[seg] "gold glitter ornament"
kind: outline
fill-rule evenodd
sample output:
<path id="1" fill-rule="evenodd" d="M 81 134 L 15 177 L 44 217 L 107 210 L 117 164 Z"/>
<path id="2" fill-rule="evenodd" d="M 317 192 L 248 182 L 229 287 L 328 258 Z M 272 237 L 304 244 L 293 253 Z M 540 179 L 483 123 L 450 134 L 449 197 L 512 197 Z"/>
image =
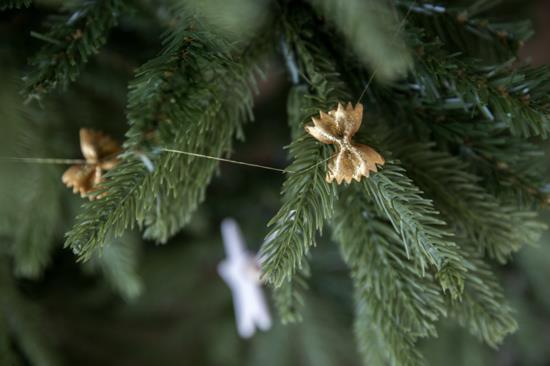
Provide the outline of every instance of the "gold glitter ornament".
<path id="1" fill-rule="evenodd" d="M 120 145 L 110 137 L 100 132 L 85 128 L 80 129 L 80 140 L 81 150 L 86 162 L 85 164 L 72 166 L 66 170 L 62 177 L 62 181 L 67 187 L 72 188 L 74 193 L 80 193 L 81 197 L 88 196 L 90 200 L 96 198 L 101 198 L 106 194 L 94 195 L 89 194 L 98 188 L 98 185 L 104 181 L 103 176 L 103 171 L 113 169 L 119 161 L 117 157 L 121 150 Z"/>
<path id="2" fill-rule="evenodd" d="M 337 152 L 335 156 L 331 158 L 328 164 L 328 169 L 326 177 L 326 181 L 330 183 L 334 180 L 339 184 L 343 182 L 349 183 L 354 179 L 359 182 L 363 176 L 368 177 L 371 171 L 377 172 L 377 165 L 383 165 L 385 162 L 382 156 L 369 146 L 352 142 L 352 138 L 360 128 L 362 122 L 363 108 L 363 104 L 357 103 L 354 109 L 349 102 L 345 108 L 340 102 L 335 110 L 329 111 L 328 113 L 320 112 L 320 118 L 312 118 L 313 124 L 305 127 L 306 131 L 316 139 L 323 143 L 336 145 Z"/>

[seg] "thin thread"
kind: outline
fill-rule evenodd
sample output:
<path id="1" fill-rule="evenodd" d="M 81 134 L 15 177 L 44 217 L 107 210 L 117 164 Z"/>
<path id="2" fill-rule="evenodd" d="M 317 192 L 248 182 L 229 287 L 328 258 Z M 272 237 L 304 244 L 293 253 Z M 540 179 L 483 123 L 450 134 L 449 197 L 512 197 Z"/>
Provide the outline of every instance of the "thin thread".
<path id="1" fill-rule="evenodd" d="M 320 165 L 331 159 L 340 153 L 337 152 L 327 158 L 322 160 L 308 168 L 295 172 L 288 171 L 290 172 L 288 173 L 300 174 L 304 173 L 315 168 Z"/>
<path id="2" fill-rule="evenodd" d="M 416 0 L 409 6 L 408 10 L 397 29 L 392 37 L 396 37 L 398 34 L 402 29 L 405 24 L 407 19 L 411 13 L 414 6 L 415 8 L 417 1 L 418 0 Z M 372 82 L 373 81 L 378 69 L 376 68 L 375 68 L 372 73 L 365 87 L 359 97 L 356 103 L 356 104 L 360 102 Z"/>
<path id="3" fill-rule="evenodd" d="M 268 170 L 276 171 L 284 173 L 292 173 L 291 171 L 258 164 L 249 163 L 240 161 L 211 156 L 197 153 L 190 152 L 171 149 L 161 148 L 160 151 L 168 152 L 197 157 L 229 163 L 246 166 L 260 168 Z"/>
<path id="4" fill-rule="evenodd" d="M 258 168 L 285 173 L 292 174 L 304 173 L 324 163 L 334 157 L 338 153 L 336 153 L 305 169 L 298 171 L 293 171 L 285 169 L 281 169 L 263 165 L 250 163 L 228 159 L 211 156 L 195 153 L 171 149 L 163 148 L 159 150 L 161 151 L 170 152 L 180 154 L 197 157 L 209 159 L 218 161 L 223 162 L 252 167 Z"/>
<path id="5" fill-rule="evenodd" d="M 64 165 L 71 165 L 78 164 L 82 165 L 87 163 L 86 160 L 80 159 L 72 159 L 50 158 L 45 158 L 23 157 L 0 157 L 0 161 L 17 162 L 23 163 L 40 164 Z"/>
<path id="6" fill-rule="evenodd" d="M 355 104 L 359 103 L 368 89 L 374 78 L 377 70 L 375 68 L 372 73 L 365 87 L 359 97 L 356 103 Z"/>
<path id="7" fill-rule="evenodd" d="M 294 171 L 263 165 L 228 159 L 212 156 L 196 153 L 172 149 L 162 148 L 158 150 L 161 151 L 190 156 L 208 159 L 222 162 L 274 171 L 291 174 L 304 173 L 322 164 L 331 159 L 338 154 L 338 152 L 328 157 L 309 167 L 299 171 Z M 83 165 L 87 164 L 86 160 L 80 159 L 68 159 L 46 158 L 18 157 L 0 157 L 0 161 L 9 161 L 13 162 L 26 163 L 60 165 Z M 147 157 L 143 154 L 138 155 L 142 160 Z M 147 158 L 147 162 L 152 166 L 152 162 Z M 144 163 L 150 172 L 149 164 Z"/>
<path id="8" fill-rule="evenodd" d="M 55 39 L 43 34 L 33 31 L 31 31 L 30 34 L 33 37 L 40 40 L 59 46 L 63 46 L 63 43 Z"/>

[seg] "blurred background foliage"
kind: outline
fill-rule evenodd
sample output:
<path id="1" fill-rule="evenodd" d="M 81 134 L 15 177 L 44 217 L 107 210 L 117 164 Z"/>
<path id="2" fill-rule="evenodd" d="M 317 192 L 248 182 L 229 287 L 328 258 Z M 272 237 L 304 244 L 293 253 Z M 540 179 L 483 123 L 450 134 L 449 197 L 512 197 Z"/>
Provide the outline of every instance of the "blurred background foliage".
<path id="1" fill-rule="evenodd" d="M 237 218 L 251 250 L 258 250 L 266 231 L 265 225 L 277 210 L 283 176 L 272 172 L 222 163 L 220 172 L 208 189 L 209 200 L 202 205 L 189 226 L 165 245 L 157 246 L 131 234 L 120 239 L 123 244 L 110 247 L 101 258 L 95 258 L 84 266 L 78 264 L 70 251 L 62 249 L 63 235 L 70 227 L 82 200 L 60 184 L 63 167 L 13 166 L 0 171 L 0 225 L 16 226 L 24 230 L 39 223 L 45 231 L 32 230 L 33 236 L 17 244 L 0 235 L 0 251 L 33 249 L 32 241 L 51 242 L 52 259 L 50 263 L 18 263 L 16 254 L 16 277 L 12 273 L 12 263 L 0 256 L 0 365 L 185 365 L 359 365 L 352 327 L 351 285 L 347 270 L 326 234 L 313 253 L 312 276 L 303 323 L 283 326 L 277 321 L 273 329 L 248 341 L 237 338 L 230 292 L 217 274 L 216 265 L 224 256 L 219 229 L 220 220 L 229 216 Z M 56 93 L 45 102 L 50 112 L 46 117 L 36 108 L 20 107 L 19 80 L 27 60 L 44 41 L 29 36 L 31 30 L 40 31 L 52 13 L 66 1 L 40 0 L 30 9 L 0 12 L 0 113 L 2 153 L 55 157 L 79 157 L 78 132 L 79 127 L 91 127 L 105 131 L 121 140 L 127 127 L 124 111 L 128 83 L 136 67 L 158 53 L 162 26 L 170 19 L 147 0 L 136 0 L 138 10 L 129 24 L 123 23 L 111 32 L 109 42 L 96 57 L 92 58 L 79 79 L 64 93 Z M 524 248 L 500 273 L 508 296 L 516 310 L 520 328 L 497 350 L 489 349 L 455 325 L 442 322 L 439 338 L 421 345 L 432 365 L 548 365 L 550 360 L 550 289 L 547 284 L 550 273 L 550 235 L 546 233 L 539 247 Z M 261 83 L 254 110 L 256 123 L 246 127 L 247 140 L 236 144 L 234 159 L 275 166 L 286 164 L 286 154 L 282 147 L 290 142 L 286 125 L 286 97 L 290 84 L 281 59 L 273 59 L 265 79 Z M 538 34 L 521 50 L 524 58 L 532 57 L 535 64 L 550 63 L 550 10 L 547 1 L 508 0 L 502 3 L 499 16 L 517 18 L 521 15 L 534 20 Z M 244 10 L 250 20 L 265 16 L 254 2 L 241 0 L 233 7 L 209 0 L 201 3 L 216 27 L 245 36 L 256 29 L 254 23 L 243 24 L 239 20 Z M 132 246 L 139 247 L 131 258 L 120 252 Z M 23 190 L 29 192 L 23 197 L 13 195 Z M 153 14 L 157 22 L 144 21 Z"/>

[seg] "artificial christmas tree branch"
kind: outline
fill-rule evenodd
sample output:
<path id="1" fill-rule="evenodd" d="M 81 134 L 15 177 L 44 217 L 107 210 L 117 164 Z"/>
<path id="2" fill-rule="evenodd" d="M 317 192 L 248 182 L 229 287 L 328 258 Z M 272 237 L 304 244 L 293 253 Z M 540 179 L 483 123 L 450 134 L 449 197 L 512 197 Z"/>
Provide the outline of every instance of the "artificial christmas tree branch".
<path id="1" fill-rule="evenodd" d="M 72 14 L 62 20 L 55 22 L 45 36 L 50 42 L 46 41 L 43 47 L 30 62 L 33 67 L 32 72 L 25 76 L 25 93 L 31 98 L 40 98 L 42 94 L 47 93 L 57 88 L 66 89 L 69 83 L 75 81 L 84 66 L 91 56 L 99 52 L 100 47 L 106 43 L 108 33 L 117 23 L 119 17 L 125 8 L 124 0 L 97 0 L 85 2 L 79 7 L 72 10 Z"/>
<path id="2" fill-rule="evenodd" d="M 395 173 L 392 178 L 393 189 L 387 180 L 384 184 L 375 183 L 384 176 L 387 169 L 365 181 L 367 188 L 384 213 L 387 214 L 398 231 L 402 233 L 406 249 L 410 244 L 412 256 L 421 270 L 425 271 L 428 265 L 433 266 L 441 271 L 439 279 L 444 289 L 448 289 L 454 297 L 459 297 L 462 285 L 460 259 L 459 254 L 453 250 L 453 244 L 442 239 L 447 235 L 442 230 L 437 228 L 438 221 L 432 218 L 436 212 L 429 209 L 431 203 L 420 198 L 416 189 L 404 176 L 400 175 L 403 184 L 397 183 Z M 293 272 L 287 272 L 283 275 L 274 274 L 274 269 L 284 268 L 285 260 L 293 264 L 285 268 L 298 268 L 301 263 L 303 257 L 307 252 L 307 247 L 299 250 L 301 243 L 308 245 L 313 242 L 314 226 L 315 221 L 300 216 L 301 207 L 296 204 L 304 201 L 304 197 L 308 197 L 305 191 L 298 191 L 296 195 L 297 202 L 289 201 L 288 210 L 290 216 L 283 216 L 279 211 L 278 222 L 282 225 L 290 225 L 290 230 L 283 227 L 272 230 L 268 236 L 269 240 L 264 245 L 262 254 L 264 271 L 268 280 L 272 281 L 276 286 L 280 286 Z M 310 230 L 305 232 L 310 234 L 293 245 L 290 240 L 293 236 L 296 227 L 300 228 L 300 232 L 304 232 L 304 223 L 308 223 Z M 315 80 L 311 77 L 307 78 L 307 66 L 311 67 L 309 61 L 320 58 L 304 57 L 300 65 L 304 65 L 306 80 Z M 407 189 L 411 190 L 411 196 L 401 202 L 397 191 L 401 194 Z M 318 214 L 314 217 L 330 218 L 331 214 L 325 212 L 324 216 Z M 327 204 L 314 204 L 310 207 L 324 208 Z M 306 55 L 304 47 L 297 51 L 300 60 L 301 53 Z M 304 187 L 304 184 L 293 184 L 292 187 Z M 305 142 L 301 141 L 299 147 L 304 148 Z M 280 243 L 279 238 L 288 238 Z M 316 189 L 317 195 L 323 190 Z M 308 155 L 313 156 L 310 151 Z"/>
<path id="3" fill-rule="evenodd" d="M 274 303 L 283 322 L 305 322 L 263 334 L 265 359 L 279 365 L 288 354 L 274 347 L 284 343 L 306 357 L 296 359 L 303 365 L 344 364 L 328 344 L 352 344 L 337 331 L 354 323 L 357 345 L 367 365 L 424 365 L 431 355 L 421 350 L 449 334 L 445 323 L 452 321 L 490 347 L 496 347 L 519 326 L 509 302 L 530 297 L 535 287 L 524 287 L 523 266 L 509 265 L 502 270 L 518 283 L 503 282 L 492 265 L 508 263 L 521 248 L 536 245 L 545 229 L 538 214 L 547 197 L 548 183 L 541 141 L 550 134 L 549 69 L 519 65 L 516 51 L 532 32 L 526 23 L 494 21 L 492 0 L 435 4 L 427 1 L 245 0 L 211 1 L 185 0 L 173 8 L 155 1 L 135 5 L 122 0 L 81 1 L 44 33 L 31 33 L 39 41 L 27 42 L 30 22 L 52 14 L 50 2 L 4 1 L 0 7 L 19 17 L 1 24 L 0 48 L 13 51 L 16 72 L 26 73 L 24 106 L 9 87 L 0 89 L 1 153 L 0 206 L 0 310 L 12 318 L 0 322 L 0 353 L 33 365 L 52 363 L 47 342 L 33 324 L 46 319 L 35 307 L 60 312 L 48 330 L 61 346 L 78 350 L 58 355 L 72 365 L 99 355 L 100 364 L 171 363 L 160 354 L 172 343 L 192 345 L 181 350 L 193 363 L 242 365 L 240 358 L 227 356 L 257 347 L 256 339 L 244 348 L 236 343 L 229 299 L 213 279 L 221 252 L 218 224 L 221 217 L 235 215 L 254 239 L 265 238 L 251 273 L 263 272 L 264 284 L 272 287 Z M 82 143 L 85 159 L 69 160 L 78 154 L 78 132 L 82 127 L 103 131 L 121 142 L 122 149 L 99 149 L 100 144 Z M 268 180 L 230 170 L 214 180 L 221 160 L 271 169 Z M 115 334 L 117 314 L 126 322 L 134 314 L 153 314 L 163 314 L 146 322 L 148 330 Z M 63 181 L 96 200 L 83 203 L 62 189 L 60 169 L 51 164 L 70 161 L 75 163 Z M 174 240 L 182 245 L 141 250 L 145 244 L 129 231 L 138 227 L 143 239 L 163 243 Z M 235 145 L 250 163 L 260 156 L 277 164 L 246 164 L 238 157 L 226 159 Z M 331 321 L 315 319 L 322 302 L 333 302 Z M 161 352 L 140 353 L 140 335 L 149 345 L 159 338 Z M 67 232 L 66 244 L 83 264 L 58 249 L 60 231 Z M 245 146 L 233 142 L 244 137 L 244 125 L 256 115 L 261 122 L 245 130 L 250 137 Z M 287 97 L 286 125 L 285 118 L 272 93 Z M 79 179 L 93 168 L 99 172 L 92 185 Z M 126 348 L 134 350 L 133 361 L 115 359 Z M 289 83 L 278 84 L 282 63 L 286 63 Z M 285 170 L 280 150 L 287 143 L 289 164 Z M 104 329 L 95 328 L 98 315 L 110 321 Z M 212 181 L 211 199 L 198 211 Z M 134 305 L 125 305 L 109 296 L 113 292 Z M 120 22 L 121 26 L 107 44 L 107 34 Z M 105 45 L 97 63 L 84 67 Z M 98 352 L 103 341 L 116 351 Z M 130 69 L 139 64 L 126 90 Z M 156 46 L 163 48 L 155 57 L 148 56 Z M 327 226 L 337 246 L 329 245 Z M 22 58 L 34 53 L 30 66 Z M 294 330 L 301 334 L 295 338 L 285 336 Z M 196 241 L 200 250 L 186 250 Z M 246 278 L 246 273 L 237 273 L 231 278 Z M 269 77 L 257 83 L 266 69 Z M 118 138 L 128 126 L 124 142 Z M 62 333 L 74 324 L 77 331 Z M 221 349 L 219 358 L 207 358 Z M 275 108 L 263 115 L 266 105 Z M 156 41 L 164 29 L 163 42 Z"/>
<path id="4" fill-rule="evenodd" d="M 368 201 L 361 188 L 349 188 L 341 198 L 333 225 L 334 237 L 339 242 L 344 259 L 350 267 L 355 289 L 356 309 L 356 333 L 366 360 L 370 358 L 372 352 L 389 355 L 389 361 L 398 364 L 421 364 L 421 357 L 413 345 L 419 337 L 436 336 L 435 322 L 447 312 L 443 293 L 431 273 L 422 273 L 415 262 L 410 260 L 409 256 L 402 244 L 402 240 L 389 223 L 378 214 L 374 206 Z M 369 330 L 369 322 L 375 323 L 376 331 Z M 398 286 L 399 291 L 391 291 L 390 283 Z M 373 341 L 382 349 L 371 349 Z"/>
<path id="5" fill-rule="evenodd" d="M 283 186 L 283 205 L 270 223 L 272 227 L 262 248 L 261 254 L 263 271 L 266 280 L 277 287 L 290 280 L 308 253 L 309 247 L 314 245 L 316 232 L 322 230 L 324 221 L 332 216 L 333 199 L 335 195 L 334 188 L 324 180 L 324 166 L 315 164 L 321 160 L 328 158 L 328 148 L 319 148 L 319 144 L 302 130 L 304 121 L 317 112 L 314 107 L 322 104 L 327 106 L 336 103 L 346 92 L 337 88 L 339 81 L 332 65 L 328 62 L 320 49 L 312 41 L 302 37 L 299 30 L 308 22 L 294 14 L 288 14 L 283 20 L 283 28 L 288 46 L 295 53 L 301 76 L 305 79 L 310 90 L 306 93 L 303 89 L 296 89 L 303 95 L 293 95 L 292 99 L 295 119 L 289 120 L 294 140 L 289 149 L 294 160 L 287 170 L 298 172 L 289 174 Z"/>
<path id="6" fill-rule="evenodd" d="M 486 251 L 490 257 L 504 263 L 510 258 L 511 254 L 517 251 L 524 245 L 533 245 L 537 243 L 546 227 L 538 221 L 535 213 L 527 210 L 519 210 L 515 207 L 506 205 L 484 190 L 479 184 L 479 178 L 469 173 L 466 164 L 457 158 L 442 152 L 434 151 L 430 144 L 418 144 L 397 138 L 392 138 L 391 148 L 395 155 L 402 160 L 410 175 L 423 191 L 433 199 L 437 208 L 441 210 L 448 220 L 459 232 L 464 233 L 476 251 Z M 462 200 L 456 200 L 457 195 L 461 195 Z"/>
<path id="7" fill-rule="evenodd" d="M 457 59 L 455 63 L 451 61 L 443 65 L 432 56 L 438 50 L 430 50 L 423 60 L 425 68 L 418 68 L 424 73 L 417 75 L 419 79 L 438 75 L 437 79 L 433 79 L 437 94 L 428 95 L 424 106 L 429 109 L 433 108 L 429 100 L 444 98 L 457 101 L 455 108 L 462 108 L 471 113 L 479 115 L 480 119 L 503 124 L 508 127 L 513 135 L 527 137 L 535 135 L 546 137 L 550 129 L 550 122 L 547 118 L 548 110 L 548 85 L 545 81 L 550 77 L 547 68 L 530 69 L 526 68 L 515 69 L 512 77 L 508 72 L 504 72 L 510 64 L 476 67 L 475 62 L 469 59 L 467 64 L 464 60 Z M 456 81 L 457 71 L 460 78 Z"/>
<path id="8" fill-rule="evenodd" d="M 497 347 L 507 335 L 516 331 L 518 326 L 513 314 L 514 312 L 505 300 L 503 291 L 494 274 L 494 269 L 481 258 L 479 253 L 470 240 L 466 239 L 460 243 L 466 262 L 467 268 L 463 298 L 460 302 L 448 300 L 450 307 L 449 316 L 455 318 L 461 326 L 465 327 L 474 335 L 492 347 Z"/>
<path id="9" fill-rule="evenodd" d="M 439 282 L 444 290 L 449 290 L 453 297 L 459 298 L 462 290 L 465 269 L 461 263 L 462 259 L 457 247 L 450 239 L 451 234 L 445 229 L 446 223 L 437 217 L 439 213 L 433 208 L 433 202 L 420 196 L 421 192 L 404 173 L 402 168 L 394 164 L 389 164 L 383 171 L 364 183 L 364 189 L 377 206 L 378 210 L 387 217 L 401 237 L 408 257 L 412 258 L 423 274 L 431 265 L 437 270 Z"/>
<path id="10" fill-rule="evenodd" d="M 14 9 L 18 9 L 27 7 L 31 6 L 32 2 L 32 0 L 2 0 L 0 3 L 0 10 Z"/>
<path id="11" fill-rule="evenodd" d="M 344 4 L 336 1 L 326 0 L 312 0 L 311 3 L 321 16 L 334 23 L 338 29 L 345 37 L 361 61 L 372 70 L 376 70 L 376 74 L 379 81 L 389 81 L 405 76 L 412 67 L 413 61 L 409 49 L 403 39 L 396 12 L 391 3 L 384 1 L 375 0 L 369 1 L 351 0 Z"/>
<path id="12" fill-rule="evenodd" d="M 51 339 L 45 339 L 44 324 L 42 324 L 41 309 L 34 304 L 26 301 L 17 290 L 17 284 L 10 271 L 8 260 L 4 257 L 0 259 L 0 290 L 2 294 L 2 298 L 0 298 L 0 317 L 6 320 L 0 322 L 0 326 L 8 327 L 5 331 L 13 335 L 18 341 L 25 354 L 27 360 L 35 364 L 41 364 L 49 366 L 55 366 L 59 364 L 60 360 L 60 355 L 56 351 L 52 345 Z M 7 356 L 13 359 L 17 356 Z"/>
<path id="13" fill-rule="evenodd" d="M 498 22 L 487 15 L 496 3 L 492 0 L 479 0 L 457 6 L 454 2 L 444 2 L 436 3 L 428 1 L 417 2 L 410 0 L 399 0 L 395 3 L 404 11 L 412 11 L 414 23 L 420 24 L 427 33 L 437 34 L 439 40 L 445 44 L 449 49 L 470 55 L 483 55 L 483 59 L 495 61 L 507 60 L 517 54 L 518 50 L 533 34 L 532 26 L 529 21 L 507 22 Z"/>
<path id="14" fill-rule="evenodd" d="M 31 278 L 39 278 L 50 263 L 52 252 L 57 244 L 55 240 L 60 231 L 57 223 L 62 214 L 59 202 L 62 191 L 59 186 L 59 169 L 55 166 L 26 166 L 11 165 L 2 167 L 3 173 L 0 186 L 4 193 L 0 198 L 0 214 L 2 218 L 0 226 L 0 236 L 5 236 L 11 242 L 10 251 L 13 256 L 15 274 L 20 277 Z M 5 155 L 50 155 L 57 149 L 46 141 L 50 141 L 50 127 L 58 125 L 51 116 L 45 116 L 23 104 L 19 97 L 0 98 L 0 105 L 5 117 L 9 118 L 12 124 L 5 124 L 6 132 L 1 141 Z M 3 88 L 5 93 L 13 92 L 20 84 L 8 79 Z M 13 150 L 9 149 L 9 141 L 20 141 L 19 146 Z M 11 192 L 20 192 L 21 196 L 15 197 Z M 36 182 L 40 182 L 40 190 L 36 186 Z"/>
<path id="15" fill-rule="evenodd" d="M 191 34 L 186 30 L 173 36 L 160 57 L 178 63 L 178 58 L 184 56 L 179 45 L 197 41 L 201 50 L 189 56 L 182 70 L 167 70 L 174 73 L 181 71 L 171 82 L 180 82 L 181 93 L 172 88 L 158 89 L 158 84 L 148 82 L 155 79 L 139 77 L 148 83 L 138 82 L 133 86 L 129 109 L 131 128 L 128 134 L 128 148 L 135 146 L 133 141 L 143 141 L 145 134 L 153 135 L 154 143 L 180 150 L 197 152 L 213 156 L 219 156 L 230 150 L 232 138 L 239 130 L 240 123 L 249 116 L 252 88 L 248 70 L 233 61 L 224 46 L 212 41 L 214 34 L 208 34 L 200 29 Z M 88 258 L 95 247 L 101 246 L 104 240 L 111 234 L 118 236 L 136 223 L 145 228 L 147 237 L 163 242 L 172 235 L 189 219 L 189 215 L 203 198 L 203 193 L 217 166 L 216 160 L 206 162 L 193 157 L 162 153 L 152 160 L 156 169 L 150 173 L 135 154 L 130 153 L 108 176 L 108 182 L 104 185 L 108 196 L 87 206 L 74 230 L 68 235 L 67 244 L 72 247 L 84 258 Z M 166 75 L 164 63 L 148 63 L 144 68 L 161 82 Z M 158 92 L 167 92 L 170 97 L 169 108 L 163 110 L 159 122 L 157 109 L 162 96 L 154 96 Z M 158 129 L 150 131 L 148 120 L 159 124 Z M 203 86 L 215 80 L 217 84 L 213 86 Z M 139 103 L 139 98 L 147 98 L 147 103 Z M 206 65 L 210 74 L 203 73 Z M 230 90 L 231 98 L 224 94 Z M 184 86 L 191 87 L 192 91 L 188 91 Z M 209 101 L 208 108 L 203 104 Z M 219 120 L 227 121 L 220 125 Z M 182 120 L 188 123 L 177 122 Z"/>

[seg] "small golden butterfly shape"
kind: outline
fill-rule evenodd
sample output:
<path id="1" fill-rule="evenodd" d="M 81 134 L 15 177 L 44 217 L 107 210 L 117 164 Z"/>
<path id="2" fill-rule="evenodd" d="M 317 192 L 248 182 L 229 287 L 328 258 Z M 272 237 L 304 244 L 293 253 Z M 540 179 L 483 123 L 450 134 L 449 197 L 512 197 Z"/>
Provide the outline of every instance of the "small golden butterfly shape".
<path id="1" fill-rule="evenodd" d="M 361 126 L 363 113 L 363 105 L 359 103 L 354 108 L 350 102 L 345 108 L 340 102 L 335 110 L 329 111 L 328 113 L 320 112 L 320 118 L 312 118 L 313 124 L 305 127 L 306 131 L 316 139 L 323 143 L 336 145 L 337 154 L 329 160 L 326 181 L 330 183 L 334 180 L 339 184 L 343 182 L 350 183 L 352 179 L 360 181 L 363 176 L 368 178 L 370 171 L 377 172 L 377 165 L 383 165 L 385 162 L 383 158 L 377 151 L 366 145 L 354 143 L 352 139 Z"/>
<path id="2" fill-rule="evenodd" d="M 80 193 L 81 197 L 88 196 L 90 200 L 101 198 L 106 194 L 94 195 L 89 194 L 97 189 L 100 184 L 104 181 L 103 172 L 114 168 L 118 162 L 118 155 L 121 151 L 121 147 L 114 139 L 100 132 L 91 129 L 83 128 L 79 132 L 81 150 L 85 160 L 85 164 L 74 165 L 65 171 L 62 177 L 62 181 L 67 187 L 72 188 L 74 193 Z"/>

